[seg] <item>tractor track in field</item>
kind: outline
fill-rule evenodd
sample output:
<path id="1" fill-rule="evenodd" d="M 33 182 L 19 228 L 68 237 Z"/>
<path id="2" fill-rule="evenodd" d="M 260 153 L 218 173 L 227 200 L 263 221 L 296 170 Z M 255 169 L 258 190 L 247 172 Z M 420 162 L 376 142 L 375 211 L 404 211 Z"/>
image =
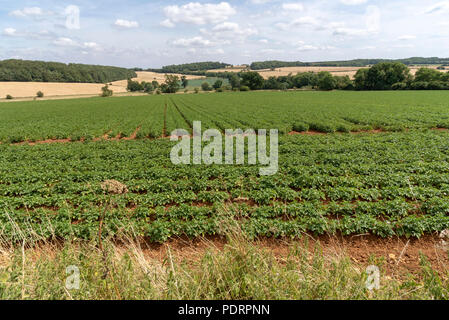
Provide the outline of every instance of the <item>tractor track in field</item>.
<path id="1" fill-rule="evenodd" d="M 203 117 L 207 119 L 205 120 L 217 126 L 224 135 L 226 128 L 232 128 L 233 126 L 228 123 L 226 118 L 224 118 L 220 115 L 217 115 L 218 119 L 217 118 L 213 119 L 210 114 L 209 114 L 204 110 L 202 110 L 200 105 L 193 105 L 185 103 L 185 101 L 181 101 L 185 108 L 190 110 Z"/>
<path id="2" fill-rule="evenodd" d="M 164 118 L 163 129 L 163 133 L 162 133 L 164 138 L 167 137 L 167 101 L 165 101 L 164 110 Z"/>
<path id="3" fill-rule="evenodd" d="M 193 130 L 193 128 L 192 123 L 191 123 L 180 109 L 178 105 L 175 103 L 173 99 L 171 99 L 171 101 L 173 104 L 178 113 L 179 113 L 191 130 Z"/>

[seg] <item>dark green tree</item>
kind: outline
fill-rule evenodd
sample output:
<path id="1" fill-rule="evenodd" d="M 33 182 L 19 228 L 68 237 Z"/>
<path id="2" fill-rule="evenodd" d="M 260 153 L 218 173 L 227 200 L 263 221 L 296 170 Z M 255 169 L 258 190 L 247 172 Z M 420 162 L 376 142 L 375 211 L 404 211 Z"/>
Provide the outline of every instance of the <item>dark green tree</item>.
<path id="1" fill-rule="evenodd" d="M 161 84 L 161 86 L 162 92 L 167 93 L 176 93 L 180 88 L 180 81 L 179 76 L 175 75 L 166 74 L 165 77 L 165 85 L 163 89 Z"/>
<path id="2" fill-rule="evenodd" d="M 154 91 L 154 87 L 153 87 L 152 83 L 146 82 L 142 82 L 143 90 L 146 93 L 150 94 Z"/>
<path id="3" fill-rule="evenodd" d="M 203 91 L 211 91 L 212 89 L 212 88 L 208 82 L 203 82 L 201 86 Z"/>
<path id="4" fill-rule="evenodd" d="M 229 82 L 232 88 L 232 89 L 239 88 L 241 84 L 241 80 L 239 76 L 237 74 L 233 73 L 229 75 Z"/>
<path id="5" fill-rule="evenodd" d="M 141 85 L 138 81 L 134 81 L 130 79 L 128 79 L 127 88 L 128 91 L 132 92 L 136 92 L 143 91 L 144 88 L 142 84 Z"/>
<path id="6" fill-rule="evenodd" d="M 250 71 L 248 72 L 243 72 L 241 75 L 242 80 L 241 83 L 243 86 L 247 86 L 252 90 L 257 90 L 262 89 L 264 84 L 264 80 L 262 76 L 257 72 L 254 72 Z"/>
<path id="7" fill-rule="evenodd" d="M 328 91 L 332 90 L 336 88 L 337 82 L 334 78 L 330 72 L 324 71 L 319 73 L 318 74 L 318 89 Z"/>
<path id="8" fill-rule="evenodd" d="M 364 90 L 366 87 L 366 82 L 368 74 L 369 69 L 365 68 L 363 68 L 358 70 L 355 76 L 354 82 L 356 90 Z"/>
<path id="9" fill-rule="evenodd" d="M 364 89 L 373 90 L 391 90 L 393 84 L 400 82 L 406 82 L 411 80 L 410 70 L 407 66 L 401 63 L 395 62 L 384 62 L 375 65 L 370 68 L 366 76 L 365 84 Z"/>
<path id="10" fill-rule="evenodd" d="M 219 79 L 217 80 L 216 80 L 213 86 L 213 88 L 217 90 L 218 89 L 222 87 L 223 85 L 223 81 Z"/>
<path id="11" fill-rule="evenodd" d="M 101 96 L 104 97 L 109 97 L 113 95 L 113 91 L 109 89 L 108 85 L 106 84 L 105 86 L 101 88 L 102 92 Z"/>
<path id="12" fill-rule="evenodd" d="M 443 73 L 437 70 L 428 68 L 421 68 L 416 72 L 415 77 L 415 81 L 420 82 L 425 82 L 438 81 L 442 80 Z"/>
<path id="13" fill-rule="evenodd" d="M 188 81 L 186 76 L 182 76 L 181 78 L 182 86 L 184 89 L 188 86 Z"/>

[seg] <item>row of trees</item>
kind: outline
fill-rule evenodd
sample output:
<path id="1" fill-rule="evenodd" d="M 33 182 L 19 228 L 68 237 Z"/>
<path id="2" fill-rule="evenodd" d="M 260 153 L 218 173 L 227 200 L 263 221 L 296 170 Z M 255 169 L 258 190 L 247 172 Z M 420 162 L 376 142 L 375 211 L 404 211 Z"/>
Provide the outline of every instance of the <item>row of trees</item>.
<path id="1" fill-rule="evenodd" d="M 36 94 L 36 97 L 34 98 L 42 98 L 44 97 L 44 93 L 42 91 L 38 91 Z M 7 100 L 12 100 L 13 98 L 13 96 L 9 94 L 7 94 L 6 97 Z"/>
<path id="2" fill-rule="evenodd" d="M 311 62 L 306 62 L 296 61 L 292 62 L 280 61 L 275 60 L 271 61 L 253 62 L 250 66 L 252 71 L 253 70 L 272 69 L 284 67 L 318 66 L 339 67 L 363 67 L 369 65 L 373 65 L 385 62 L 394 62 L 401 63 L 407 65 L 428 65 L 449 64 L 449 58 L 444 58 L 432 57 L 428 58 L 418 57 L 412 57 L 412 58 L 392 60 L 386 59 L 357 59 L 345 61 L 333 61 Z"/>
<path id="3" fill-rule="evenodd" d="M 354 85 L 355 89 L 360 90 L 444 90 L 449 89 L 449 73 L 427 68 L 420 68 L 414 76 L 410 73 L 410 69 L 405 65 L 400 63 L 381 63 L 369 68 L 359 69 L 355 76 Z"/>
<path id="4" fill-rule="evenodd" d="M 136 77 L 136 73 L 132 70 L 116 67 L 91 65 L 77 64 L 68 64 L 53 62 L 32 61 L 11 59 L 11 60 L 0 61 L 0 81 L 21 81 L 47 82 L 104 83 Z"/>
<path id="5" fill-rule="evenodd" d="M 150 94 L 152 94 L 155 90 L 157 94 L 158 93 L 175 93 L 180 90 L 181 86 L 186 87 L 188 82 L 185 76 L 181 77 L 181 78 L 175 75 L 166 74 L 165 77 L 165 82 L 160 85 L 157 81 L 147 82 L 143 81 L 139 83 L 138 81 L 134 81 L 128 78 L 127 90 L 131 92 L 144 92 Z"/>
<path id="6" fill-rule="evenodd" d="M 228 72 L 222 73 L 206 73 L 207 77 L 212 75 L 229 80 L 226 86 L 223 80 L 219 79 L 212 85 L 205 81 L 201 86 L 203 91 L 213 91 L 238 90 L 242 91 L 255 90 L 282 90 L 308 88 L 322 90 L 403 90 L 407 89 L 414 90 L 430 90 L 449 89 L 449 72 L 442 72 L 434 69 L 426 68 L 419 69 L 414 77 L 410 72 L 410 70 L 405 64 L 394 62 L 383 62 L 368 68 L 359 69 L 353 81 L 349 76 L 335 76 L 325 71 L 317 73 L 311 72 L 299 73 L 295 75 L 291 74 L 286 76 L 272 77 L 265 79 L 256 71 L 248 71 L 237 73 Z M 157 89 L 162 93 L 175 93 L 183 87 L 187 88 L 188 82 L 185 76 L 181 77 L 168 74 L 164 83 L 160 85 L 155 81 L 151 83 L 139 82 L 128 80 L 128 91 L 139 91 L 151 93 Z"/>
<path id="7" fill-rule="evenodd" d="M 370 68 L 359 69 L 353 81 L 347 76 L 335 76 L 330 73 L 325 71 L 317 73 L 307 72 L 277 77 L 271 77 L 266 80 L 258 73 L 253 71 L 234 74 L 228 73 L 222 76 L 228 78 L 232 88 L 238 88 L 244 86 L 252 90 L 268 89 L 275 90 L 283 90 L 308 87 L 313 89 L 324 90 L 331 90 L 335 89 L 346 90 L 444 90 L 449 89 L 449 72 L 444 72 L 426 67 L 420 68 L 414 76 L 410 73 L 410 69 L 405 64 L 394 62 L 385 62 L 374 65 Z"/>
<path id="8" fill-rule="evenodd" d="M 291 74 L 286 76 L 275 77 L 271 77 L 265 80 L 258 72 L 250 71 L 249 72 L 235 73 L 228 73 L 225 75 L 229 82 L 231 89 L 244 89 L 241 91 L 254 90 L 285 90 L 297 88 L 309 87 L 322 90 L 343 89 L 347 90 L 353 88 L 352 82 L 348 76 L 333 76 L 328 72 L 315 73 L 311 72 L 299 73 L 295 75 Z"/>
<path id="9" fill-rule="evenodd" d="M 143 92 L 151 94 L 155 89 L 159 88 L 159 85 L 157 81 L 148 82 L 142 81 L 140 84 L 138 81 L 134 81 L 130 79 L 128 79 L 127 90 L 131 92 Z"/>

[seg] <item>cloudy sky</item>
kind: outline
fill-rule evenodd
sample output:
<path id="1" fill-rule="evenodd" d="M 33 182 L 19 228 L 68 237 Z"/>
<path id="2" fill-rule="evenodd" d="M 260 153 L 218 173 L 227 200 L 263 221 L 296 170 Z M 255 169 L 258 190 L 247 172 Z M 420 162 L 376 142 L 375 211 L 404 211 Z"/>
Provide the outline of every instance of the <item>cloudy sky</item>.
<path id="1" fill-rule="evenodd" d="M 449 56 L 449 1 L 415 0 L 241 0 L 214 1 L 144 0 L 40 0 L 38 7 L 35 0 L 2 1 L 0 9 L 0 60 L 14 58 L 114 65 L 128 67 L 158 67 L 169 64 L 211 60 L 239 64 L 272 59 L 295 61 L 343 60 L 357 58 L 402 58 L 414 56 Z"/>

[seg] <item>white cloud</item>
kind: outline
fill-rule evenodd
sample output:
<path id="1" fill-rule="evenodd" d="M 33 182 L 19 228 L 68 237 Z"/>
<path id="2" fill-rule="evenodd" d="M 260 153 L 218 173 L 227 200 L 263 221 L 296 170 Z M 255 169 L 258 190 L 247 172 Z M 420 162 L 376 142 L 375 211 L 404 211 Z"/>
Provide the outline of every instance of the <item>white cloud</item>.
<path id="1" fill-rule="evenodd" d="M 318 25 L 319 23 L 318 19 L 314 18 L 316 17 L 309 16 L 305 16 L 294 20 L 292 21 L 291 25 L 295 26 L 308 25 Z"/>
<path id="2" fill-rule="evenodd" d="M 341 3 L 345 5 L 358 5 L 366 3 L 369 0 L 340 0 Z"/>
<path id="3" fill-rule="evenodd" d="M 301 41 L 299 42 L 300 46 L 295 50 L 300 51 L 309 51 L 326 50 L 331 50 L 336 48 L 332 46 L 326 46 L 328 45 L 323 46 L 309 45 L 303 44 L 303 42 Z"/>
<path id="4" fill-rule="evenodd" d="M 333 32 L 333 35 L 342 36 L 366 36 L 376 34 L 380 31 L 381 27 L 381 14 L 380 9 L 376 6 L 368 6 L 365 16 L 365 28 L 341 27 L 336 27 Z"/>
<path id="5" fill-rule="evenodd" d="M 164 12 L 167 18 L 165 24 L 188 23 L 198 25 L 213 24 L 220 23 L 227 20 L 232 15 L 236 14 L 236 10 L 227 2 L 222 2 L 218 4 L 207 3 L 203 4 L 196 2 L 191 2 L 182 6 L 174 5 L 165 7 Z"/>
<path id="6" fill-rule="evenodd" d="M 8 36 L 16 36 L 17 34 L 17 30 L 13 28 L 6 28 L 4 29 L 2 34 Z"/>
<path id="7" fill-rule="evenodd" d="M 381 18 L 381 12 L 378 6 L 368 6 L 365 17 L 366 19 L 366 23 L 367 31 L 371 33 L 375 33 L 379 31 L 380 30 Z"/>
<path id="8" fill-rule="evenodd" d="M 303 11 L 304 9 L 304 7 L 302 3 L 286 3 L 282 4 L 282 9 L 288 11 Z"/>
<path id="9" fill-rule="evenodd" d="M 311 26 L 317 26 L 320 24 L 319 20 L 314 17 L 310 16 L 306 16 L 295 19 L 288 23 L 277 23 L 275 26 L 280 29 L 286 31 L 292 28 L 292 27 Z"/>
<path id="10" fill-rule="evenodd" d="M 61 37 L 53 41 L 53 44 L 58 46 L 71 47 L 75 47 L 80 45 L 77 42 L 70 38 L 65 37 Z"/>
<path id="11" fill-rule="evenodd" d="M 363 50 L 373 50 L 377 48 L 374 46 L 366 46 L 358 49 Z"/>
<path id="12" fill-rule="evenodd" d="M 135 21 L 131 21 L 122 19 L 117 19 L 114 24 L 115 26 L 123 28 L 135 28 L 139 27 L 139 23 Z"/>
<path id="13" fill-rule="evenodd" d="M 392 46 L 393 48 L 406 49 L 414 48 L 415 46 L 411 44 L 397 44 L 399 45 L 394 45 Z"/>
<path id="14" fill-rule="evenodd" d="M 266 54 L 281 54 L 285 52 L 283 49 L 264 49 L 260 51 L 261 53 Z"/>
<path id="15" fill-rule="evenodd" d="M 304 45 L 302 46 L 297 48 L 298 51 L 310 51 L 317 50 L 320 48 L 312 45 Z"/>
<path id="16" fill-rule="evenodd" d="M 249 1 L 253 4 L 257 4 L 256 5 L 268 3 L 274 1 L 272 0 L 251 0 Z"/>
<path id="17" fill-rule="evenodd" d="M 217 49 L 209 49 L 205 51 L 207 53 L 205 54 L 212 55 L 222 55 L 226 52 L 223 49 L 219 48 Z"/>
<path id="18" fill-rule="evenodd" d="M 449 12 L 449 1 L 442 1 L 426 9 L 425 12 L 427 14 L 440 13 L 444 13 Z"/>
<path id="19" fill-rule="evenodd" d="M 2 33 L 4 36 L 19 37 L 28 39 L 47 40 L 53 40 L 57 38 L 57 35 L 53 32 L 47 30 L 35 31 L 19 31 L 13 28 L 5 28 Z"/>
<path id="20" fill-rule="evenodd" d="M 224 32 L 230 31 L 233 32 L 239 32 L 240 30 L 240 28 L 238 24 L 237 23 L 229 22 L 226 22 L 219 24 L 212 28 L 213 31 Z"/>
<path id="21" fill-rule="evenodd" d="M 207 47 L 216 45 L 215 43 L 211 41 L 200 36 L 196 36 L 198 37 L 188 38 L 180 38 L 175 40 L 171 42 L 172 45 L 178 47 Z"/>
<path id="22" fill-rule="evenodd" d="M 365 36 L 369 34 L 369 32 L 365 29 L 347 28 L 336 28 L 333 33 L 333 35 L 344 36 Z"/>
<path id="23" fill-rule="evenodd" d="M 403 35 L 397 38 L 399 39 L 396 40 L 403 41 L 404 41 L 416 39 L 416 36 L 412 35 Z"/>
<path id="24" fill-rule="evenodd" d="M 53 41 L 53 44 L 60 47 L 63 47 L 78 48 L 83 50 L 82 53 L 85 54 L 85 52 L 94 51 L 98 51 L 102 50 L 101 46 L 98 43 L 94 42 L 86 42 L 80 43 L 77 41 L 67 37 L 59 37 Z"/>
<path id="25" fill-rule="evenodd" d="M 44 13 L 42 9 L 38 7 L 27 7 L 21 10 L 17 10 L 10 12 L 11 17 L 12 16 L 21 17 L 35 17 L 44 15 Z"/>
<path id="26" fill-rule="evenodd" d="M 267 44 L 269 41 L 266 39 L 260 39 L 259 42 L 265 44 Z"/>
<path id="27" fill-rule="evenodd" d="M 168 19 L 165 20 L 160 23 L 161 26 L 168 28 L 174 28 L 175 26 L 175 24 L 173 23 Z"/>
<path id="28" fill-rule="evenodd" d="M 215 33 L 219 33 L 219 35 L 224 36 L 222 35 L 234 36 L 232 35 L 247 36 L 254 35 L 258 33 L 257 29 L 249 27 L 250 28 L 241 28 L 239 24 L 232 22 L 224 22 L 213 27 L 212 30 Z"/>
<path id="29" fill-rule="evenodd" d="M 84 48 L 95 49 L 99 48 L 99 45 L 95 42 L 84 42 L 83 46 Z"/>

